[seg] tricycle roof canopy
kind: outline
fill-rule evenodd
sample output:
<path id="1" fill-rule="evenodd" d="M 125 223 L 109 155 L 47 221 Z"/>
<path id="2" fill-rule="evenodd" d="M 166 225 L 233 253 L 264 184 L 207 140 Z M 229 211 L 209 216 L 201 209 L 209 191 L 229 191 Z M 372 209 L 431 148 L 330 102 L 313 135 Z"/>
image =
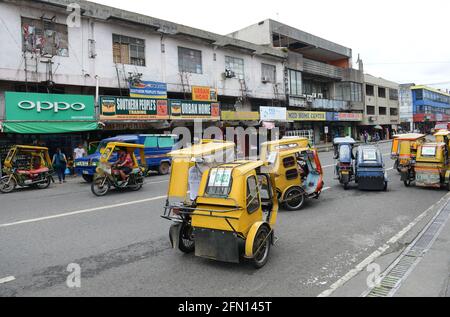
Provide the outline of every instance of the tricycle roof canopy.
<path id="1" fill-rule="evenodd" d="M 412 134 L 404 134 L 396 135 L 393 137 L 399 140 L 404 140 L 415 141 L 419 139 L 424 138 L 427 136 L 423 134 L 410 133 Z"/>
<path id="2" fill-rule="evenodd" d="M 353 138 L 347 137 L 343 138 L 335 138 L 333 141 L 333 142 L 335 145 L 346 144 L 356 144 L 356 142 Z"/>

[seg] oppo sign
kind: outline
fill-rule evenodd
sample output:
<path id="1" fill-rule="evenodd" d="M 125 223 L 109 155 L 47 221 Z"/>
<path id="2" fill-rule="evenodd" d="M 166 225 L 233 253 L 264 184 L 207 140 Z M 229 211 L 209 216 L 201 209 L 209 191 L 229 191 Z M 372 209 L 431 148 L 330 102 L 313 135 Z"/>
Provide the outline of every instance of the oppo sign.
<path id="1" fill-rule="evenodd" d="M 37 112 L 40 113 L 43 111 L 51 111 L 57 113 L 60 111 L 72 110 L 77 111 L 82 111 L 86 109 L 85 103 L 77 102 L 73 103 L 61 102 L 57 102 L 39 101 L 35 102 L 27 100 L 18 102 L 18 107 L 24 110 L 31 110 L 36 109 Z"/>

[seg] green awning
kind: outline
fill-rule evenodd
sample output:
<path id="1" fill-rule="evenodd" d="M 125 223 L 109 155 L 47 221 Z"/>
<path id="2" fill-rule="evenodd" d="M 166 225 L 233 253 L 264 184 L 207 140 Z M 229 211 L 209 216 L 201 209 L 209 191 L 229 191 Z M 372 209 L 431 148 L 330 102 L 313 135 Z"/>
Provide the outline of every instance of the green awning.
<path id="1" fill-rule="evenodd" d="M 75 122 L 71 121 L 63 122 L 10 122 L 6 121 L 2 123 L 4 133 L 32 134 L 41 134 L 64 133 L 78 132 L 91 131 L 98 130 L 98 122 L 87 121 L 85 122 Z"/>

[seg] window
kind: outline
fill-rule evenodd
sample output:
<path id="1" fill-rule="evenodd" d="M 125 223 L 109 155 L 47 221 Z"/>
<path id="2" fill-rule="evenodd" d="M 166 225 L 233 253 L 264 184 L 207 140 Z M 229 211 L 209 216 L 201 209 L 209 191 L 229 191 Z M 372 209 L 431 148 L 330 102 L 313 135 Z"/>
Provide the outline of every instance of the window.
<path id="1" fill-rule="evenodd" d="M 68 41 L 68 30 L 67 25 L 61 24 L 48 20 L 40 19 L 22 18 L 22 49 L 23 51 L 36 53 L 42 55 L 46 55 L 67 57 L 69 56 Z"/>
<path id="2" fill-rule="evenodd" d="M 251 214 L 257 211 L 260 207 L 260 199 L 259 195 L 258 184 L 256 179 L 253 175 L 247 179 L 247 210 L 249 214 Z"/>
<path id="3" fill-rule="evenodd" d="M 378 97 L 381 98 L 386 98 L 386 88 L 378 87 Z"/>
<path id="4" fill-rule="evenodd" d="M 210 170 L 210 172 L 207 189 L 206 188 L 206 193 L 208 196 L 223 197 L 227 197 L 231 189 L 232 177 L 231 178 L 232 173 L 232 169 L 214 168 Z"/>
<path id="5" fill-rule="evenodd" d="M 390 108 L 390 115 L 393 116 L 398 116 L 398 109 L 396 108 Z"/>
<path id="6" fill-rule="evenodd" d="M 175 143 L 175 139 L 172 137 L 159 137 L 158 140 L 158 144 L 159 148 L 171 148 L 173 147 Z"/>
<path id="7" fill-rule="evenodd" d="M 113 34 L 113 57 L 114 63 L 119 64 L 126 64 L 140 66 L 146 66 L 145 55 L 145 41 L 141 39 L 134 38 L 132 37 Z"/>
<path id="8" fill-rule="evenodd" d="M 423 100 L 423 90 L 415 90 L 415 94 L 416 100 Z"/>
<path id="9" fill-rule="evenodd" d="M 399 96 L 398 91 L 397 89 L 389 89 L 389 99 L 392 100 L 399 100 Z"/>
<path id="10" fill-rule="evenodd" d="M 230 71 L 234 72 L 236 78 L 240 79 L 244 79 L 244 60 L 240 58 L 231 57 L 229 56 L 225 56 L 225 66 L 227 70 L 232 70 Z"/>
<path id="11" fill-rule="evenodd" d="M 375 107 L 373 106 L 368 106 L 367 105 L 366 110 L 367 115 L 375 115 Z"/>
<path id="12" fill-rule="evenodd" d="M 336 99 L 339 100 L 348 101 L 361 102 L 362 100 L 362 84 L 351 82 L 342 82 L 336 84 Z"/>
<path id="13" fill-rule="evenodd" d="M 202 52 L 198 50 L 189 49 L 189 48 L 178 47 L 178 56 L 179 72 L 185 72 L 197 74 L 203 74 L 202 65 Z"/>
<path id="14" fill-rule="evenodd" d="M 293 70 L 289 70 L 290 91 L 290 95 L 295 96 L 301 96 L 302 94 L 302 76 L 301 72 Z"/>
<path id="15" fill-rule="evenodd" d="M 288 168 L 292 167 L 296 165 L 296 161 L 295 157 L 291 156 L 283 159 L 283 164 L 284 168 Z"/>
<path id="16" fill-rule="evenodd" d="M 371 85 L 367 85 L 366 83 L 366 95 L 369 96 L 374 96 L 374 86 Z"/>
<path id="17" fill-rule="evenodd" d="M 436 154 L 436 147 L 428 146 L 424 146 L 423 148 L 422 146 L 422 151 L 421 155 L 423 156 L 427 156 L 434 157 Z"/>
<path id="18" fill-rule="evenodd" d="M 377 151 L 373 149 L 367 149 L 363 151 L 363 160 L 366 161 L 377 161 Z"/>
<path id="19" fill-rule="evenodd" d="M 267 64 L 262 64 L 262 80 L 263 82 L 276 83 L 276 66 Z"/>
<path id="20" fill-rule="evenodd" d="M 385 107 L 379 107 L 379 114 L 380 116 L 384 115 L 387 115 L 387 108 Z"/>
<path id="21" fill-rule="evenodd" d="M 150 137 L 146 137 L 144 144 L 145 147 L 148 148 L 156 148 L 158 146 L 157 141 L 157 137 L 155 136 L 148 136 Z"/>

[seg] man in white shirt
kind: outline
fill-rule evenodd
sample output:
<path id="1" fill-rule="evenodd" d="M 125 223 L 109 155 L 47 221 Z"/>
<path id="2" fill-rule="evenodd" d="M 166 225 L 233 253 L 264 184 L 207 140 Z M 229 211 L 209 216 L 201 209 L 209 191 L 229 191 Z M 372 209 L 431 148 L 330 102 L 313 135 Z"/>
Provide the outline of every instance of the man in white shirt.
<path id="1" fill-rule="evenodd" d="M 84 149 L 82 144 L 79 144 L 77 148 L 75 148 L 73 152 L 73 156 L 74 160 L 79 159 L 80 159 L 86 156 L 86 150 Z"/>

